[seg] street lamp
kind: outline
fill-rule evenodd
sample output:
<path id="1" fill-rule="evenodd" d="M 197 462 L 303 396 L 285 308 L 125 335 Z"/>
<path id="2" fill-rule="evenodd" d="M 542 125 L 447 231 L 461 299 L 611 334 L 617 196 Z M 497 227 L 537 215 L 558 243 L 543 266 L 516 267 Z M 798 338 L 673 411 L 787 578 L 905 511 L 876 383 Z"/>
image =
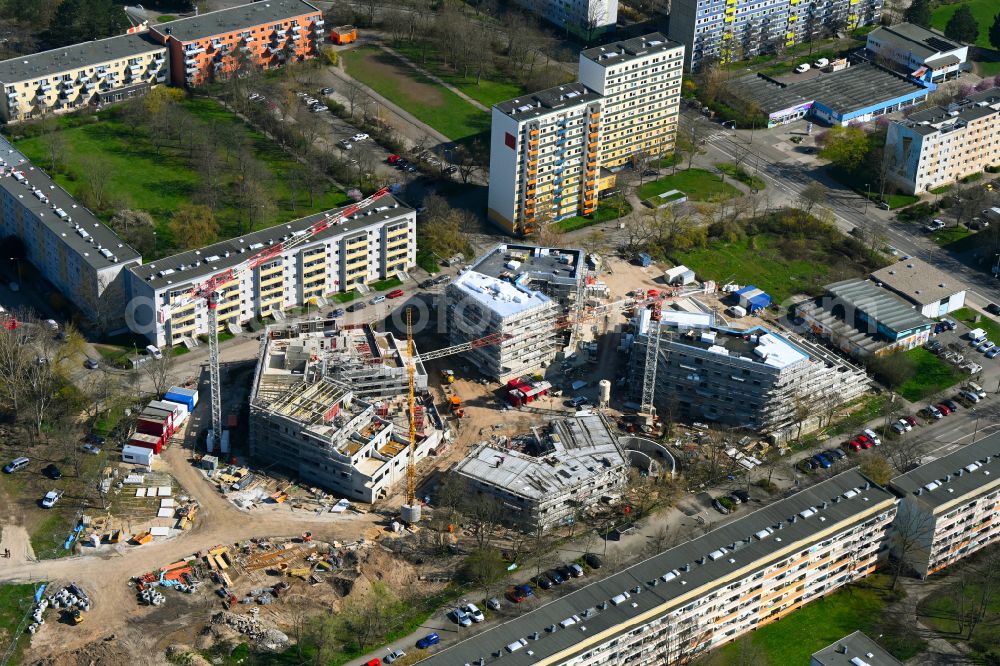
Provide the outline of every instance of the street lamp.
<path id="1" fill-rule="evenodd" d="M 980 414 L 978 410 L 974 407 L 970 409 L 976 414 L 976 418 L 973 436 L 972 444 L 975 444 L 977 438 L 979 425 L 979 420 Z"/>

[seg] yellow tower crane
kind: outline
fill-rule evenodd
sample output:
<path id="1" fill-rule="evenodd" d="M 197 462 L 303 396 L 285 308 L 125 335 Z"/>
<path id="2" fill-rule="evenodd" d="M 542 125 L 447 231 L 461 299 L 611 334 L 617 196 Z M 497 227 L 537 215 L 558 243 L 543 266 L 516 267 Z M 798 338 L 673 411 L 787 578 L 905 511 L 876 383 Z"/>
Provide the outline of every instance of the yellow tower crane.
<path id="1" fill-rule="evenodd" d="M 408 445 L 408 456 L 406 472 L 406 497 L 400 513 L 405 523 L 412 524 L 419 521 L 421 511 L 416 499 L 415 457 L 416 435 L 415 409 L 416 405 L 415 394 L 415 359 L 413 341 L 412 308 L 407 307 L 406 311 L 407 343 L 408 406 L 409 414 Z"/>

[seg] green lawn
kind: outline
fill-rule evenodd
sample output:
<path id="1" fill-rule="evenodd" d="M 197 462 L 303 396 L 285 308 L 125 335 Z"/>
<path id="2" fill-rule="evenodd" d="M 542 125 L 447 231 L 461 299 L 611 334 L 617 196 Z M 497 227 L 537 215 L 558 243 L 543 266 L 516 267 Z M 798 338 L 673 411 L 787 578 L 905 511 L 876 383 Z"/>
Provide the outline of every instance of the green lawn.
<path id="1" fill-rule="evenodd" d="M 994 341 L 1000 343 L 1000 325 L 992 318 L 988 315 L 984 314 L 981 315 L 978 322 L 973 321 L 978 312 L 966 307 L 950 313 L 950 317 L 965 324 L 971 328 L 981 328 L 986 331 L 989 338 Z"/>
<path id="2" fill-rule="evenodd" d="M 176 20 L 176 16 L 170 15 L 161 15 L 157 18 L 159 23 L 163 23 L 171 21 Z"/>
<path id="3" fill-rule="evenodd" d="M 722 182 L 719 176 L 703 169 L 693 168 L 646 183 L 639 188 L 638 196 L 641 200 L 645 200 L 668 191 L 675 189 L 685 193 L 690 201 L 707 201 L 728 199 L 739 195 L 741 191 L 727 183 Z"/>
<path id="4" fill-rule="evenodd" d="M 949 184 L 928 190 L 932 193 L 936 195 L 942 195 L 950 191 L 954 186 L 953 184 Z"/>
<path id="5" fill-rule="evenodd" d="M 959 241 L 973 233 L 967 227 L 960 225 L 945 227 L 931 234 L 932 240 L 939 245 L 944 246 Z"/>
<path id="6" fill-rule="evenodd" d="M 392 48 L 405 56 L 416 64 L 485 106 L 490 107 L 497 103 L 515 98 L 527 92 L 524 87 L 514 81 L 507 79 L 501 71 L 491 67 L 477 83 L 475 71 L 471 70 L 467 78 L 463 72 L 453 71 L 444 65 L 442 60 L 432 48 L 428 48 L 426 58 L 422 58 L 420 46 L 412 44 L 395 44 Z"/>
<path id="7" fill-rule="evenodd" d="M 341 52 L 347 73 L 454 141 L 464 139 L 489 131 L 490 123 L 489 114 L 479 110 L 449 90 L 420 74 L 397 58 L 375 47 L 358 47 Z"/>
<path id="8" fill-rule="evenodd" d="M 107 175 L 107 199 L 124 207 L 148 211 L 157 222 L 157 254 L 162 256 L 178 250 L 168 223 L 170 215 L 182 204 L 190 202 L 198 187 L 200 178 L 181 149 L 169 146 L 156 150 L 143 129 L 134 132 L 108 111 L 97 114 L 101 122 L 81 125 L 79 118 L 66 116 L 59 119 L 66 144 L 64 166 L 54 175 L 57 182 L 76 196 L 80 196 L 86 186 L 88 170 L 100 167 Z M 347 203 L 347 196 L 333 188 L 316 197 L 315 206 L 308 206 L 308 199 L 302 192 L 298 193 L 298 205 L 294 204 L 288 176 L 299 168 L 299 164 L 269 139 L 253 130 L 215 101 L 206 98 L 186 99 L 182 106 L 211 127 L 232 126 L 270 173 L 264 184 L 276 205 L 276 211 L 263 226 L 274 225 Z M 238 176 L 233 168 L 222 175 L 221 204 L 216 213 L 223 239 L 239 235 L 242 216 L 228 190 Z M 34 162 L 47 170 L 46 141 L 41 136 L 16 140 L 16 145 Z M 97 211 L 107 221 L 112 211 Z"/>
<path id="9" fill-rule="evenodd" d="M 753 284 L 771 295 L 773 302 L 779 303 L 794 293 L 813 293 L 818 287 L 831 281 L 831 267 L 824 262 L 831 257 L 821 253 L 796 259 L 788 259 L 781 250 L 781 239 L 771 234 L 762 234 L 732 242 L 712 240 L 704 247 L 676 253 L 676 259 L 693 270 L 704 279 L 714 279 L 721 282 L 730 281 L 740 284 Z M 846 279 L 847 275 L 835 275 L 836 279 Z"/>
<path id="10" fill-rule="evenodd" d="M 976 72 L 984 78 L 994 77 L 995 76 L 1000 75 L 1000 60 L 996 61 L 986 62 L 976 62 Z"/>
<path id="11" fill-rule="evenodd" d="M 892 600 L 890 595 L 874 585 L 886 585 L 884 576 L 875 575 L 823 598 L 817 599 L 777 621 L 764 626 L 749 635 L 753 653 L 752 658 L 738 640 L 710 654 L 704 661 L 705 666 L 734 666 L 751 663 L 755 666 L 786 666 L 794 664 L 809 664 L 812 653 L 859 629 L 873 637 L 880 635 L 879 627 L 883 619 L 883 611 Z M 897 657 L 905 660 L 919 653 L 923 647 L 923 641 L 915 637 L 896 644 L 881 643 Z"/>
<path id="12" fill-rule="evenodd" d="M 602 223 L 619 217 L 619 208 L 615 205 L 599 205 L 595 212 L 588 216 L 577 215 L 561 220 L 553 225 L 558 232 L 562 233 Z M 631 206 L 627 202 L 622 210 L 622 216 L 628 215 L 632 210 Z"/>
<path id="13" fill-rule="evenodd" d="M 359 295 L 357 291 L 351 290 L 351 291 L 335 294 L 331 299 L 340 303 L 347 303 L 356 299 Z"/>
<path id="14" fill-rule="evenodd" d="M 968 5 L 979 26 L 979 35 L 975 45 L 988 49 L 992 48 L 989 41 L 988 32 L 995 16 L 1000 10 L 996 0 L 967 0 L 951 4 L 945 4 L 933 9 L 931 16 L 931 26 L 944 32 L 947 23 L 961 5 Z"/>
<path id="15" fill-rule="evenodd" d="M 401 286 L 403 283 L 398 277 L 392 277 L 384 280 L 373 282 L 368 286 L 377 291 L 386 291 Z"/>
<path id="16" fill-rule="evenodd" d="M 920 347 L 904 352 L 914 363 L 916 370 L 914 377 L 900 386 L 897 392 L 909 401 L 916 402 L 956 384 L 962 379 L 962 374 L 953 366 L 943 361 L 939 357 Z"/>
<path id="17" fill-rule="evenodd" d="M 762 190 L 766 188 L 766 184 L 764 180 L 758 176 L 755 176 L 746 171 L 744 167 L 737 168 L 735 163 L 718 163 L 714 165 L 720 172 L 724 173 L 728 176 L 736 179 L 748 186 L 757 190 Z"/>
<path id="18" fill-rule="evenodd" d="M 30 583 L 28 584 L 8 584 L 0 585 L 0 642 L 5 649 L 9 643 L 9 639 L 14 633 L 27 612 L 33 608 L 34 602 L 35 586 L 41 583 Z M 28 645 L 30 636 L 25 630 L 20 636 L 16 647 L 11 656 L 10 663 L 15 664 L 22 663 L 24 649 Z M 54 621 L 54 617 L 50 611 L 49 621 Z"/>
<path id="19" fill-rule="evenodd" d="M 985 613 L 982 621 L 974 629 L 970 640 L 964 640 L 968 633 L 968 624 L 964 627 L 959 624 L 957 617 L 963 610 L 968 614 L 983 603 L 983 590 L 973 574 L 964 590 L 959 579 L 936 593 L 925 597 L 917 607 L 921 622 L 940 633 L 942 637 L 960 646 L 964 650 L 971 650 L 972 663 L 995 664 L 1000 660 L 1000 597 L 987 590 Z M 977 556 L 972 556 L 982 564 L 982 558 L 994 547 Z"/>

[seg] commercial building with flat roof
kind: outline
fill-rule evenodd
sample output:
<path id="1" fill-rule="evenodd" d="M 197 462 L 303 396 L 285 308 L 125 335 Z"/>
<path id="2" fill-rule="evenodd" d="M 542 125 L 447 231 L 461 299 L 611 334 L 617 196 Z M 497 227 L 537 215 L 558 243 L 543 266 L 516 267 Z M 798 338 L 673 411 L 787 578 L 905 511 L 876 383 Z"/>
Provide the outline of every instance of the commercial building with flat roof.
<path id="1" fill-rule="evenodd" d="M 315 484 L 354 500 L 370 503 L 386 496 L 392 486 L 405 477 L 408 457 L 408 430 L 393 421 L 395 417 L 405 422 L 407 416 L 403 401 L 364 401 L 354 395 L 350 385 L 332 378 L 325 360 L 313 356 L 313 350 L 304 341 L 317 340 L 320 348 L 329 340 L 322 331 L 292 338 L 263 336 L 250 397 L 249 443 L 251 457 L 259 464 L 290 470 L 307 483 Z M 442 432 L 429 420 L 419 423 L 414 460 L 424 459 L 440 443 Z"/>
<path id="2" fill-rule="evenodd" d="M 169 73 L 165 47 L 144 33 L 122 35 L 63 47 L 47 51 L 13 58 L 0 62 L 0 83 L 5 91 L 0 103 L 0 116 L 6 122 L 17 122 L 45 115 L 65 113 L 83 108 L 104 105 L 144 94 L 154 86 L 167 82 Z"/>
<path id="3" fill-rule="evenodd" d="M 140 255 L 123 241 L 90 211 L 84 207 L 44 172 L 32 164 L 5 139 L 0 136 L 0 200 L 3 214 L 0 220 L 0 237 L 11 236 L 19 238 L 25 247 L 27 260 L 81 312 L 91 325 L 103 332 L 117 328 L 124 324 L 125 298 L 125 269 L 142 263 Z"/>
<path id="4" fill-rule="evenodd" d="M 220 286 L 217 314 L 220 329 L 238 331 L 244 322 L 269 316 L 279 320 L 286 308 L 308 304 L 324 305 L 326 295 L 347 291 L 358 285 L 398 276 L 416 263 L 416 213 L 388 194 L 356 212 L 340 224 L 330 226 L 299 246 L 282 252 L 266 263 Z M 307 232 L 310 227 L 328 215 L 336 216 L 340 211 L 333 210 L 302 218 L 198 249 L 163 258 L 131 270 L 128 282 L 132 300 L 130 315 L 134 332 L 141 334 L 157 345 L 193 344 L 196 335 L 208 333 L 207 305 L 202 298 L 177 308 L 170 307 L 196 285 L 237 265 L 259 251 Z"/>
<path id="5" fill-rule="evenodd" d="M 911 304 L 890 291 L 864 279 L 850 279 L 825 286 L 825 295 L 795 305 L 795 312 L 813 334 L 828 340 L 850 356 L 862 359 L 874 355 L 888 354 L 894 351 L 912 349 L 928 341 L 934 323 Z"/>
<path id="6" fill-rule="evenodd" d="M 552 361 L 561 347 L 561 331 L 568 331 L 563 313 L 564 306 L 577 302 L 581 295 L 587 271 L 584 250 L 550 248 L 522 245 L 498 245 L 453 280 L 446 289 L 448 335 L 453 345 L 470 343 L 494 336 L 488 345 L 478 343 L 467 351 L 465 357 L 487 375 L 503 382 L 537 371 Z"/>
<path id="7" fill-rule="evenodd" d="M 889 289 L 917 306 L 921 314 L 929 318 L 937 318 L 964 307 L 966 291 L 964 286 L 951 275 L 919 259 L 910 257 L 873 272 L 870 278 L 879 285 Z"/>
<path id="8" fill-rule="evenodd" d="M 575 521 L 579 511 L 599 502 L 605 497 L 619 494 L 628 480 L 628 463 L 623 449 L 606 418 L 600 414 L 552 420 L 545 428 L 533 428 L 531 435 L 515 436 L 505 446 L 481 442 L 454 468 L 454 473 L 464 480 L 472 492 L 493 498 L 502 508 L 506 522 L 526 531 L 545 530 Z"/>
<path id="9" fill-rule="evenodd" d="M 823 649 L 813 653 L 810 662 L 810 666 L 902 666 L 901 662 L 896 659 L 877 643 L 861 631 L 855 631 Z"/>
<path id="10" fill-rule="evenodd" d="M 660 666 L 692 658 L 781 618 L 808 603 L 872 572 L 886 552 L 886 536 L 896 512 L 895 496 L 852 469 L 771 504 L 708 533 L 585 586 L 429 656 L 420 662 L 429 666 L 471 664 L 517 666 L 573 666 L 626 663 L 636 666 Z"/>
<path id="11" fill-rule="evenodd" d="M 641 309 L 634 320 L 636 335 L 629 352 L 629 384 L 635 392 L 642 392 L 652 327 L 658 325 L 660 338 L 657 344 L 655 406 L 659 414 L 671 414 L 698 421 L 707 421 L 754 430 L 780 441 L 814 430 L 820 425 L 817 415 L 860 396 L 870 388 L 870 381 L 864 371 L 842 360 L 831 362 L 830 355 L 816 356 L 780 334 L 758 326 L 747 330 L 735 330 L 717 325 L 713 314 L 662 310 L 660 322 L 653 320 L 650 309 Z M 799 408 L 804 400 L 818 409 L 800 425 Z"/>
<path id="12" fill-rule="evenodd" d="M 492 111 L 488 217 L 509 232 L 523 236 L 535 232 L 540 226 L 578 214 L 588 215 L 595 211 L 599 193 L 614 187 L 614 172 L 641 156 L 657 156 L 673 150 L 680 95 L 683 48 L 657 32 L 584 50 L 580 54 L 578 83 L 570 83 L 496 104 Z"/>
<path id="13" fill-rule="evenodd" d="M 986 167 L 1000 164 L 1000 89 L 991 88 L 944 107 L 938 106 L 916 112 L 904 119 L 891 121 L 887 130 L 884 158 L 888 166 L 889 181 L 905 193 L 915 194 L 951 184 L 971 174 L 982 172 Z"/>
<path id="14" fill-rule="evenodd" d="M 902 497 L 895 529 L 903 535 L 896 545 L 902 543 L 915 544 L 898 554 L 924 578 L 997 541 L 1000 534 L 1000 522 L 997 518 L 1000 507 L 1000 434 L 992 434 L 976 442 L 897 477 L 890 481 L 889 487 Z"/>
<path id="15" fill-rule="evenodd" d="M 804 117 L 832 125 L 846 125 L 851 122 L 864 122 L 923 102 L 936 87 L 933 83 L 896 73 L 874 64 L 862 63 L 830 73 L 809 73 L 800 80 L 783 81 L 760 74 L 747 75 L 730 81 L 725 94 L 731 103 L 739 104 L 754 103 L 768 116 L 768 127 L 785 124 Z"/>
<path id="16" fill-rule="evenodd" d="M 880 26 L 867 35 L 866 50 L 883 62 L 892 62 L 902 73 L 913 74 L 918 78 L 923 78 L 929 71 L 931 80 L 936 83 L 958 77 L 968 57 L 968 46 L 951 40 L 939 31 L 904 22 L 890 26 Z"/>
<path id="17" fill-rule="evenodd" d="M 304 0 L 266 0 L 183 18 L 150 27 L 150 37 L 169 48 L 171 80 L 175 86 L 194 86 L 227 76 L 247 66 L 255 66 L 267 69 L 280 67 L 288 62 L 315 57 L 324 44 L 326 35 L 322 11 Z"/>

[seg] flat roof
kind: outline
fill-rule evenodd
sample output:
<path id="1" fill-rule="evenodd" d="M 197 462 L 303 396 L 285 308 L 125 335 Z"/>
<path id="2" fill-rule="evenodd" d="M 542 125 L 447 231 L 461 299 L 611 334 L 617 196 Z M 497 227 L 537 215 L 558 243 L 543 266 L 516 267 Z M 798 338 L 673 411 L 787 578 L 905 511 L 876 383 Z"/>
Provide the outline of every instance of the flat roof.
<path id="1" fill-rule="evenodd" d="M 587 88 L 583 83 L 573 82 L 528 94 L 494 105 L 498 110 L 519 122 L 536 118 L 557 111 L 564 111 L 569 108 L 587 104 L 602 99 L 600 94 Z"/>
<path id="2" fill-rule="evenodd" d="M 218 10 L 161 24 L 154 25 L 149 28 L 162 35 L 168 35 L 180 41 L 195 41 L 214 36 L 247 29 L 259 25 L 282 20 L 321 10 L 304 0 L 264 0 L 225 9 Z"/>
<path id="3" fill-rule="evenodd" d="M 457 466 L 455 471 L 486 484 L 500 488 L 516 495 L 538 501 L 572 489 L 596 475 L 602 474 L 609 468 L 627 466 L 627 462 L 617 437 L 613 434 L 604 418 L 596 413 L 586 416 L 557 419 L 549 422 L 549 433 L 543 436 L 547 441 L 539 443 L 544 452 L 536 456 L 513 449 L 499 448 L 483 443 L 474 448 Z"/>
<path id="4" fill-rule="evenodd" d="M 486 308 L 503 318 L 510 317 L 537 307 L 548 305 L 552 302 L 548 296 L 539 291 L 518 285 L 506 280 L 482 274 L 473 270 L 467 270 L 454 279 L 448 289 L 454 289 L 475 300 Z"/>
<path id="5" fill-rule="evenodd" d="M 963 45 L 950 40 L 942 33 L 909 23 L 904 22 L 895 25 L 878 27 L 869 34 L 868 39 L 876 39 L 884 43 L 889 43 L 899 50 L 907 51 L 925 59 L 940 53 L 961 49 Z"/>
<path id="6" fill-rule="evenodd" d="M 159 50 L 165 50 L 165 46 L 157 43 L 145 33 L 136 33 L 116 36 L 104 39 L 76 44 L 29 55 L 16 57 L 0 62 L 0 82 L 10 84 L 30 79 L 36 79 L 62 72 L 83 68 L 109 61 L 140 55 Z"/>
<path id="7" fill-rule="evenodd" d="M 813 653 L 812 660 L 820 666 L 902 666 L 901 662 L 896 659 L 877 643 L 861 631 L 855 631 L 823 649 Z"/>
<path id="8" fill-rule="evenodd" d="M 585 251 L 577 248 L 571 249 L 511 244 L 499 244 L 482 256 L 471 266 L 471 270 L 491 277 L 502 278 L 513 277 L 516 282 L 523 278 L 553 282 L 570 283 L 578 280 L 585 267 Z M 511 261 L 516 262 L 516 267 L 512 267 Z"/>
<path id="9" fill-rule="evenodd" d="M 931 135 L 938 132 L 945 133 L 965 127 L 967 123 L 985 117 L 996 114 L 1000 108 L 1000 88 L 991 88 L 971 94 L 965 99 L 943 106 L 934 106 L 914 112 L 904 119 L 894 121 L 924 136 Z"/>
<path id="10" fill-rule="evenodd" d="M 922 260 L 912 257 L 890 265 L 872 273 L 871 278 L 911 301 L 920 305 L 924 305 L 938 302 L 945 298 L 965 291 L 965 287 L 948 274 Z"/>
<path id="11" fill-rule="evenodd" d="M 681 44 L 670 40 L 660 32 L 654 32 L 641 36 L 612 42 L 607 44 L 586 49 L 581 52 L 581 57 L 591 60 L 600 65 L 607 67 L 658 52 L 663 52 L 685 47 Z"/>
<path id="12" fill-rule="evenodd" d="M 777 552 L 812 539 L 835 526 L 861 521 L 861 514 L 882 503 L 895 501 L 893 495 L 852 469 L 757 510 L 699 537 L 654 556 L 608 577 L 600 579 L 445 649 L 420 662 L 429 666 L 458 666 L 484 659 L 485 665 L 528 666 L 563 651 L 572 651 L 581 641 L 615 628 L 697 589 L 718 582 L 750 565 L 762 565 Z M 504 647 L 522 641 L 523 646 L 510 654 Z M 573 621 L 572 629 L 559 625 L 571 617 Z"/>
<path id="13" fill-rule="evenodd" d="M 347 207 L 341 207 L 294 220 L 201 248 L 169 256 L 132 269 L 133 273 L 155 289 L 171 286 L 182 286 L 202 277 L 236 265 L 256 253 L 293 235 L 301 233 L 329 214 L 335 214 Z M 318 233 L 313 241 L 361 231 L 372 225 L 402 217 L 413 210 L 392 196 L 386 195 L 376 201 L 362 208 L 343 223 Z"/>
<path id="14" fill-rule="evenodd" d="M 122 241 L 115 233 L 75 199 L 44 172 L 30 163 L 5 137 L 0 138 L 0 187 L 8 192 L 26 208 L 39 218 L 68 247 L 90 266 L 98 270 L 140 259 L 140 254 Z M 36 192 L 44 196 L 47 202 L 37 197 Z"/>
<path id="15" fill-rule="evenodd" d="M 890 482 L 889 486 L 905 497 L 909 497 L 932 511 L 943 505 L 977 492 L 982 486 L 1000 480 L 1000 432 L 985 437 L 974 444 L 970 444 L 951 453 L 894 478 Z"/>
<path id="16" fill-rule="evenodd" d="M 886 327 L 896 332 L 906 331 L 924 326 L 930 326 L 933 322 L 916 310 L 912 304 L 904 301 L 893 292 L 879 287 L 871 281 L 855 278 L 826 285 L 825 290 L 845 303 L 863 312 Z"/>
<path id="17" fill-rule="evenodd" d="M 836 72 L 826 73 L 801 81 L 783 82 L 758 74 L 744 76 L 729 82 L 737 94 L 741 93 L 759 104 L 766 112 L 771 113 L 790 108 L 809 102 L 816 102 L 840 114 L 845 114 L 882 103 L 887 103 L 898 98 L 926 89 L 918 83 L 886 69 L 870 63 L 861 63 Z"/>

